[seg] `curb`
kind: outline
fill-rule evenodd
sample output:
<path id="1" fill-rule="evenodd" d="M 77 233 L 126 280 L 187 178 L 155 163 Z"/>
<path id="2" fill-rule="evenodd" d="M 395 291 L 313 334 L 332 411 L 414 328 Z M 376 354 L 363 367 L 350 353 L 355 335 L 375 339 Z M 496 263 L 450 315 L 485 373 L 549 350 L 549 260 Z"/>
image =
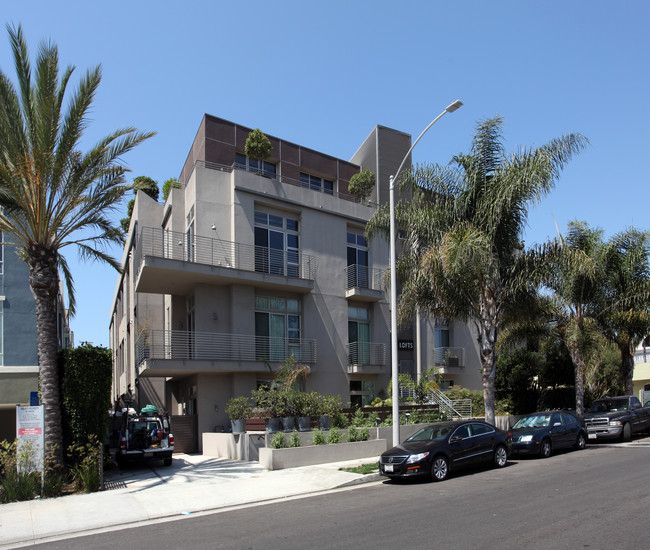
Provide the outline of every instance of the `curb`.
<path id="1" fill-rule="evenodd" d="M 368 474 L 349 481 L 347 481 L 334 487 L 334 489 L 343 488 L 362 484 L 367 483 L 380 481 L 384 478 L 378 473 L 374 473 L 372 474 Z"/>

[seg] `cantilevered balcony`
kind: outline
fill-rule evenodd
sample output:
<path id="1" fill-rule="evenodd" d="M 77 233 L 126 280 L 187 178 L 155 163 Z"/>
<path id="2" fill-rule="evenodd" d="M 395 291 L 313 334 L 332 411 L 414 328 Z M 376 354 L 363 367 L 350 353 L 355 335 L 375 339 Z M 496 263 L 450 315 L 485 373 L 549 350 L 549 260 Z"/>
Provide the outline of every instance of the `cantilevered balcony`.
<path id="1" fill-rule="evenodd" d="M 459 368 L 465 368 L 465 360 L 464 348 L 460 347 L 442 347 L 440 348 L 434 348 L 433 352 L 434 358 L 434 366 L 438 368 L 443 372 L 457 372 Z"/>
<path id="2" fill-rule="evenodd" d="M 366 266 L 356 264 L 345 267 L 346 281 L 346 298 L 351 298 L 357 301 L 375 302 L 384 298 L 384 281 L 385 271 L 383 270 L 369 268 Z"/>
<path id="3" fill-rule="evenodd" d="M 346 349 L 348 356 L 348 373 L 364 373 L 375 374 L 384 372 L 386 364 L 386 344 L 382 343 L 364 342 L 352 342 L 347 345 Z"/>
<path id="4" fill-rule="evenodd" d="M 307 293 L 313 289 L 316 272 L 316 261 L 314 257 L 295 251 L 285 251 L 166 230 L 159 228 L 143 227 L 139 232 L 134 254 L 134 270 L 136 277 L 136 291 L 140 292 L 183 295 L 188 293 L 193 286 L 198 283 L 219 284 L 246 284 L 258 287 Z"/>
<path id="5" fill-rule="evenodd" d="M 202 372 L 268 372 L 266 361 L 283 362 L 292 355 L 301 363 L 314 364 L 317 357 L 317 341 L 312 339 L 277 338 L 221 333 L 153 330 L 149 329 L 141 332 L 135 344 L 135 360 L 140 376 L 179 376 Z"/>

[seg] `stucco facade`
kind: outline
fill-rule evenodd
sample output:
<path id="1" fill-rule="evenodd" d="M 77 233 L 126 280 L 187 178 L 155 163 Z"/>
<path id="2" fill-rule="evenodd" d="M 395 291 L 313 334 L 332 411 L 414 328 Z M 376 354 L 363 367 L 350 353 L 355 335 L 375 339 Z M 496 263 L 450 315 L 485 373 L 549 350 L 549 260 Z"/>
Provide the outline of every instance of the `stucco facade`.
<path id="1" fill-rule="evenodd" d="M 245 156 L 245 141 L 251 129 L 207 115 L 203 119 L 180 176 L 182 188 L 172 190 L 164 206 L 138 191 L 123 259 L 124 270 L 116 287 L 111 325 L 111 346 L 115 353 L 114 398 L 131 392 L 140 407 L 151 402 L 177 415 L 197 415 L 198 433 L 227 429 L 229 422 L 224 410 L 228 398 L 247 393 L 272 376 L 267 363 L 274 369 L 291 355 L 312 368 L 304 389 L 340 395 L 344 402 L 366 403 L 385 392 L 390 376 L 390 318 L 384 275 L 388 267 L 389 247 L 384 238 L 365 239 L 364 227 L 380 203 L 388 201 L 388 180 L 410 147 L 411 136 L 377 125 L 349 162 L 270 136 L 273 149 L 269 159 L 259 164 Z M 440 366 L 444 377 L 456 384 L 480 387 L 477 354 L 465 325 L 444 326 L 439 320 L 422 320 L 420 346 L 416 346 L 413 326 L 400 330 L 400 369 L 415 374 L 417 348 L 421 352 L 423 369 L 433 366 L 436 331 L 447 330 L 446 347 L 451 348 L 455 339 L 475 350 L 456 362 L 445 359 Z M 348 182 L 353 175 L 366 167 L 376 173 L 378 184 L 365 200 L 348 194 Z"/>

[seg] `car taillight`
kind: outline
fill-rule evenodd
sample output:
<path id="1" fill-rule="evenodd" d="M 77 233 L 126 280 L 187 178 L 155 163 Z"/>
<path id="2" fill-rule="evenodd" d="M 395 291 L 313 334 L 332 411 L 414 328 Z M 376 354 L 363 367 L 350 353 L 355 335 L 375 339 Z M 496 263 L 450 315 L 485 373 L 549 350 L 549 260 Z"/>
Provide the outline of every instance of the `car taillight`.
<path id="1" fill-rule="evenodd" d="M 120 443 L 120 446 L 121 450 L 125 451 L 126 449 L 126 440 L 123 438 Z"/>
<path id="2" fill-rule="evenodd" d="M 171 433 L 169 436 L 169 444 L 170 446 L 174 446 L 174 437 Z"/>

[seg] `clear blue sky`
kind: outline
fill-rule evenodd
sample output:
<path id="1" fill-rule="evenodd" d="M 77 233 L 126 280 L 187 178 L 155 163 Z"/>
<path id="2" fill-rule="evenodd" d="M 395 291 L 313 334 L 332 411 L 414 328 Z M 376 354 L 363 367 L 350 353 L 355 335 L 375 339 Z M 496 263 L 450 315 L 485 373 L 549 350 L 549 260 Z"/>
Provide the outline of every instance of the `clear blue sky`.
<path id="1" fill-rule="evenodd" d="M 539 145 L 566 132 L 582 132 L 591 142 L 590 148 L 571 163 L 553 191 L 529 216 L 528 245 L 555 236 L 555 219 L 562 230 L 574 218 L 604 229 L 607 237 L 631 225 L 649 230 L 644 207 L 648 175 L 649 114 L 650 4 L 647 0 L 606 1 L 416 1 L 310 2 L 305 0 L 228 2 L 220 1 L 169 2 L 5 1 L 1 10 L 3 23 L 22 23 L 33 54 L 43 37 L 58 43 L 62 64 L 76 64 L 78 74 L 101 62 L 103 79 L 86 136 L 89 144 L 121 125 L 159 132 L 157 136 L 125 157 L 133 177 L 147 174 L 160 182 L 178 176 L 203 114 L 209 113 L 348 160 L 377 123 L 417 135 L 446 105 L 457 98 L 466 103 L 460 110 L 443 118 L 418 145 L 413 158 L 417 162 L 447 163 L 453 154 L 467 150 L 477 121 L 500 113 L 505 119 L 506 149 Z M 108 325 L 117 274 L 102 264 L 76 264 L 76 251 L 68 251 L 77 287 L 78 313 L 72 324 L 77 342 L 86 341 L 108 346 Z M 0 67 L 8 76 L 15 74 L 5 30 L 0 31 Z"/>

